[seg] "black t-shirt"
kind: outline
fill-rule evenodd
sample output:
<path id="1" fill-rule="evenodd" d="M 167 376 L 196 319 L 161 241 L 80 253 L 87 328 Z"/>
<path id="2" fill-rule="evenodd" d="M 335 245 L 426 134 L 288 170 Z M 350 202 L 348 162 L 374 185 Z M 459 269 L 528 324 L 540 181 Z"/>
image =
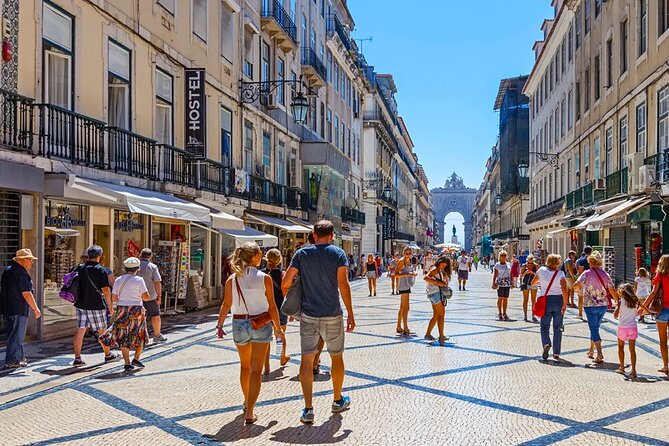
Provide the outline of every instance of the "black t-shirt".
<path id="1" fill-rule="evenodd" d="M 284 298 L 281 286 L 283 276 L 280 268 L 271 269 L 265 268 L 264 272 L 272 278 L 273 284 L 274 298 L 278 309 L 283 302 Z"/>
<path id="2" fill-rule="evenodd" d="M 97 262 L 88 261 L 78 269 L 79 273 L 79 295 L 75 307 L 84 310 L 103 310 L 106 308 L 101 291 L 104 288 L 110 288 L 109 279 L 104 267 Z"/>
<path id="3" fill-rule="evenodd" d="M 25 291 L 33 292 L 33 286 L 31 278 L 25 268 L 16 262 L 12 261 L 5 269 L 2 276 L 1 283 L 0 305 L 1 313 L 7 316 L 29 316 L 30 308 L 28 304 L 22 295 Z"/>

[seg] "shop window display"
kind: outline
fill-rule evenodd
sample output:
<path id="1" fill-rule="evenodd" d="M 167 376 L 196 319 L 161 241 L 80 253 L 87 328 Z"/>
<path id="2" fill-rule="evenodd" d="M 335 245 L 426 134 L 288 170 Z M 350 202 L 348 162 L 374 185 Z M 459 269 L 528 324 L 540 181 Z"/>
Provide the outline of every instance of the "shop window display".
<path id="1" fill-rule="evenodd" d="M 144 232 L 146 216 L 125 211 L 116 210 L 114 220 L 114 258 L 112 264 L 113 272 L 118 276 L 123 274 L 123 260 L 128 257 L 139 257 L 144 246 Z"/>
<path id="2" fill-rule="evenodd" d="M 189 257 L 187 233 L 188 226 L 184 225 L 158 222 L 152 222 L 152 249 L 154 253 L 154 262 L 158 267 L 162 278 L 164 311 L 178 311 L 180 301 L 185 299 L 189 265 Z"/>

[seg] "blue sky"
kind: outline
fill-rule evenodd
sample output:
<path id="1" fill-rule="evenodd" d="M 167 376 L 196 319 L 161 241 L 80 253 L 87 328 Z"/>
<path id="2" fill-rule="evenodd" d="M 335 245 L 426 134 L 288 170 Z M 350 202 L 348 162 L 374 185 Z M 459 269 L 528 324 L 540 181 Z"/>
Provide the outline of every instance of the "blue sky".
<path id="1" fill-rule="evenodd" d="M 484 174 L 485 164 L 498 133 L 498 114 L 492 111 L 500 79 L 530 73 L 534 59 L 532 44 L 542 37 L 540 27 L 544 19 L 553 15 L 549 0 L 486 0 L 479 2 L 448 0 L 349 0 L 348 4 L 356 24 L 353 38 L 373 37 L 373 42 L 362 42 L 365 58 L 380 73 L 392 73 L 398 88 L 397 98 L 400 112 L 408 127 L 421 163 L 425 168 L 432 188 L 441 186 L 454 170 L 463 178 L 466 185 L 478 188 Z"/>

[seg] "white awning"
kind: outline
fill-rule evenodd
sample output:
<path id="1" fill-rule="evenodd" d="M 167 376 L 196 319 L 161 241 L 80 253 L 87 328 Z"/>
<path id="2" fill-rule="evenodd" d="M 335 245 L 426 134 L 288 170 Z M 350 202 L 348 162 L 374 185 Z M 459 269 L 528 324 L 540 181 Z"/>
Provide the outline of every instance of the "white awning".
<path id="1" fill-rule="evenodd" d="M 223 211 L 223 204 L 215 201 L 203 198 L 197 198 L 196 202 L 213 210 L 210 215 L 211 219 L 212 227 L 216 229 L 229 229 L 244 230 L 244 223 L 242 219 Z"/>
<path id="2" fill-rule="evenodd" d="M 582 230 L 580 229 L 585 229 L 590 222 L 592 220 L 598 217 L 598 214 L 593 214 L 581 222 L 576 226 L 569 229 Z"/>
<path id="3" fill-rule="evenodd" d="M 310 232 L 310 229 L 300 224 L 296 224 L 283 219 L 267 216 L 262 216 L 251 214 L 247 214 L 248 218 L 258 223 L 276 227 L 280 229 L 289 233 L 297 233 L 306 234 Z"/>
<path id="4" fill-rule="evenodd" d="M 309 223 L 309 222 L 296 217 L 288 216 L 287 215 L 287 220 L 298 225 L 301 225 L 309 229 L 309 230 L 313 230 L 313 224 Z"/>
<path id="5" fill-rule="evenodd" d="M 249 227 L 245 227 L 241 230 L 226 229 L 219 231 L 223 234 L 233 238 L 235 241 L 235 247 L 239 247 L 246 242 L 255 242 L 261 247 L 265 248 L 268 247 L 274 247 L 278 246 L 278 239 L 277 237 L 254 229 Z"/>
<path id="6" fill-rule="evenodd" d="M 191 221 L 196 221 L 207 222 L 211 221 L 210 212 L 208 208 L 165 194 L 149 190 L 137 188 L 92 180 L 85 180 L 78 177 L 74 183 L 89 189 L 94 189 L 102 193 L 116 198 L 117 202 L 127 207 L 131 212 L 169 218 Z"/>
<path id="7" fill-rule="evenodd" d="M 546 234 L 546 237 L 551 239 L 554 238 L 555 235 L 566 232 L 569 229 L 567 228 L 562 228 L 560 229 L 551 231 Z"/>
<path id="8" fill-rule="evenodd" d="M 598 215 L 588 223 L 586 230 L 591 231 L 598 231 L 604 227 L 607 223 L 610 224 L 615 217 L 625 216 L 644 206 L 650 202 L 650 197 L 636 197 L 624 201 L 608 211 Z"/>

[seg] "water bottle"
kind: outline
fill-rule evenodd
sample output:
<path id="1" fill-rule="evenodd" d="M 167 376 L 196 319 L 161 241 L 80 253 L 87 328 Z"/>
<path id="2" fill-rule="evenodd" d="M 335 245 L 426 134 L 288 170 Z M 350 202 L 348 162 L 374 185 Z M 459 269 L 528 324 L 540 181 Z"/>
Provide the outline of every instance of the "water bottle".
<path id="1" fill-rule="evenodd" d="M 281 356 L 283 353 L 283 341 L 281 338 L 277 337 L 276 340 L 276 354 L 277 356 Z"/>

